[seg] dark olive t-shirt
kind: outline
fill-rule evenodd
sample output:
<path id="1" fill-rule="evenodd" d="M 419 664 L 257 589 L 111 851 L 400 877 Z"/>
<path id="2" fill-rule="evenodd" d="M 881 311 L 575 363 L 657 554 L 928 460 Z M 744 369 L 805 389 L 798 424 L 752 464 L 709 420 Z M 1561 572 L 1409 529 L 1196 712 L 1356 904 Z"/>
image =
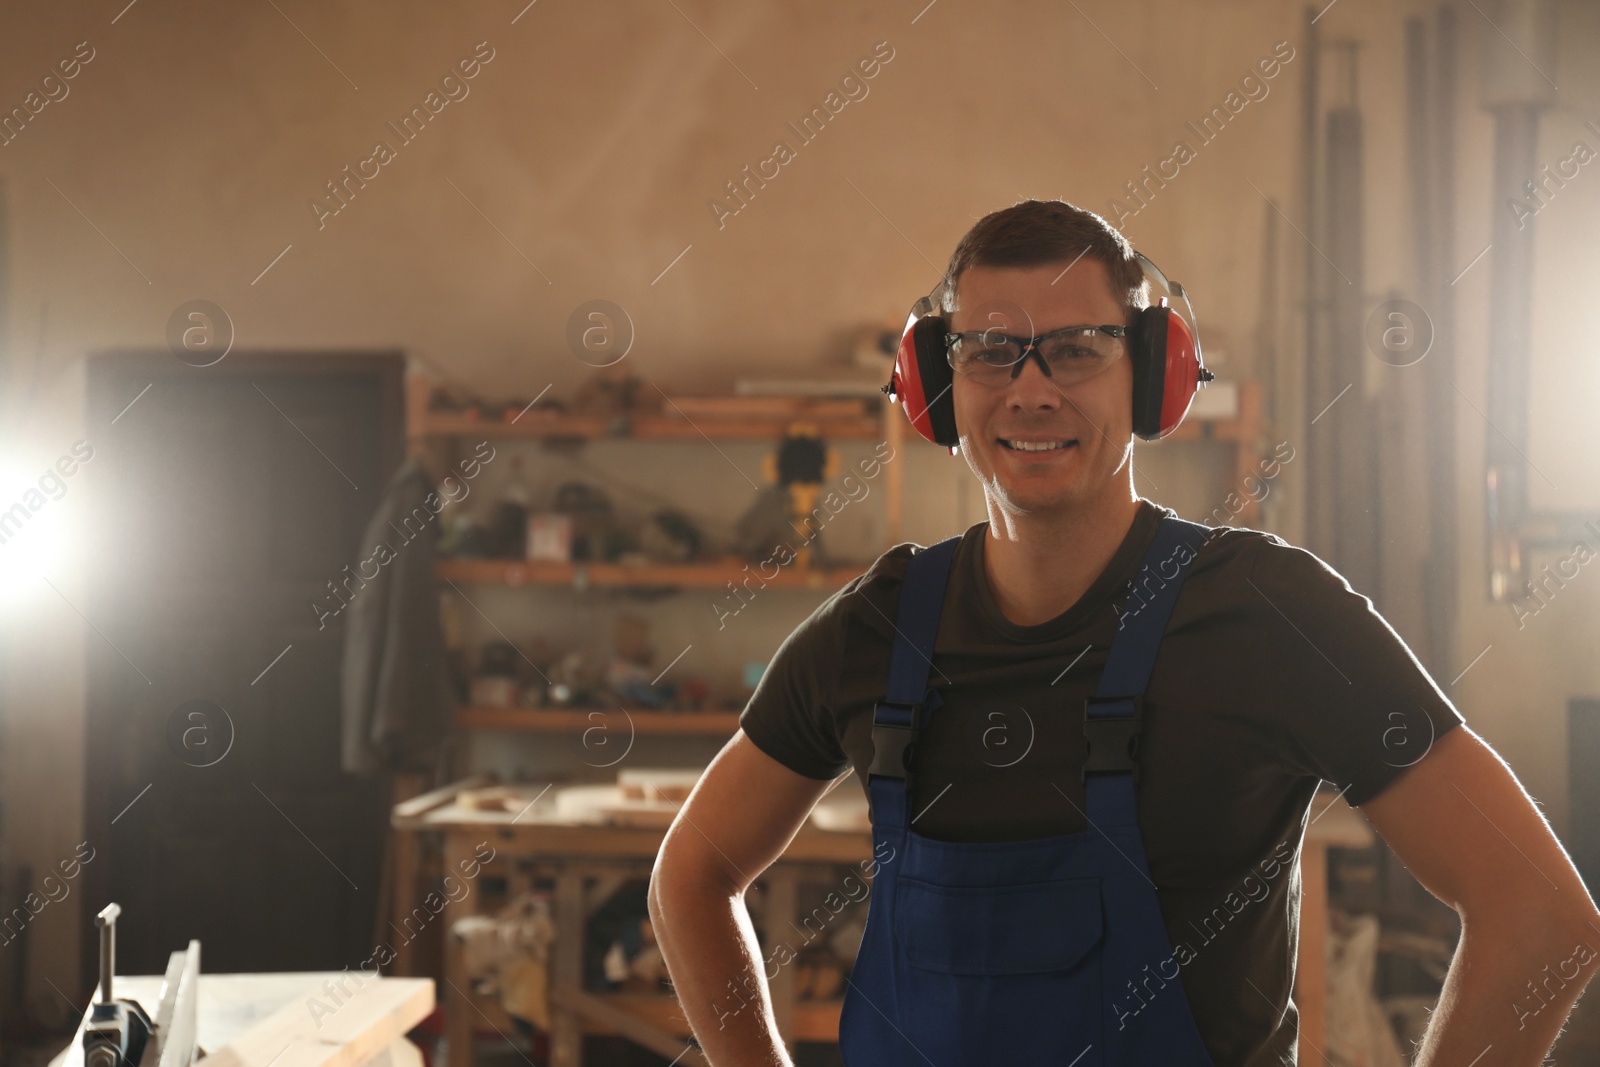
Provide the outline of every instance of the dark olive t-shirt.
<path id="1" fill-rule="evenodd" d="M 1297 1016 L 1290 999 L 1297 938 L 1300 846 L 1319 779 L 1336 784 L 1351 805 L 1363 804 L 1426 754 L 1434 739 L 1463 719 L 1372 603 L 1318 557 L 1267 532 L 1220 527 L 1211 532 L 1191 563 L 1146 689 L 1137 792 L 1141 833 L 1179 973 L 1203 1040 L 1218 1067 L 1267 1067 L 1293 1063 Z M 1085 831 L 1083 704 L 1094 691 L 1124 611 L 1137 611 L 1162 570 L 1140 571 L 1165 508 L 1142 499 L 1133 524 L 1110 563 L 1079 601 L 1048 623 L 1020 627 L 1004 617 L 995 602 L 982 566 L 988 523 L 968 528 L 953 559 L 929 679 L 944 701 L 926 725 L 914 762 L 911 811 L 918 834 L 959 841 L 1015 840 Z M 783 642 L 740 718 L 743 731 L 762 751 L 801 775 L 827 780 L 853 767 L 864 782 L 871 760 L 871 712 L 884 691 L 899 592 L 914 545 L 900 544 L 826 601 Z M 1130 990 L 1109 990 L 1122 1011 L 1139 1007 Z"/>

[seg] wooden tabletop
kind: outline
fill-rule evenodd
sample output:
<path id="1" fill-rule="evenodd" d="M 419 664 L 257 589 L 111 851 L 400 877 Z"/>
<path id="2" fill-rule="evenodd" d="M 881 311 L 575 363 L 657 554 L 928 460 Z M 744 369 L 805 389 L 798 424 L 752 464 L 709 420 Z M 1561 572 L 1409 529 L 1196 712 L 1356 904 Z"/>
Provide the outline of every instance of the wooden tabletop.
<path id="1" fill-rule="evenodd" d="M 519 848 L 576 856 L 601 857 L 652 856 L 658 850 L 665 833 L 664 826 L 619 825 L 599 820 L 576 821 L 560 816 L 547 796 L 519 811 L 482 811 L 458 804 L 457 795 L 465 788 L 482 785 L 484 778 L 462 781 L 394 806 L 390 823 L 394 829 L 481 832 L 491 845 L 497 840 L 513 843 Z M 1358 848 L 1372 844 L 1375 836 L 1366 820 L 1326 784 L 1314 797 L 1305 838 L 1307 846 Z M 783 854 L 785 861 L 852 862 L 872 853 L 870 832 L 820 830 L 808 820 Z M 539 795 L 538 789 L 529 789 L 530 799 Z"/>
<path id="2" fill-rule="evenodd" d="M 349 971 L 218 974 L 199 975 L 196 1043 L 208 1054 L 196 1061 L 196 1067 L 354 1067 L 368 1063 L 428 1016 L 434 1009 L 434 982 L 427 978 L 379 978 Z M 163 976 L 117 976 L 113 981 L 113 997 L 138 1001 L 153 1018 L 160 999 Z M 81 1032 L 51 1064 L 81 1064 Z"/>

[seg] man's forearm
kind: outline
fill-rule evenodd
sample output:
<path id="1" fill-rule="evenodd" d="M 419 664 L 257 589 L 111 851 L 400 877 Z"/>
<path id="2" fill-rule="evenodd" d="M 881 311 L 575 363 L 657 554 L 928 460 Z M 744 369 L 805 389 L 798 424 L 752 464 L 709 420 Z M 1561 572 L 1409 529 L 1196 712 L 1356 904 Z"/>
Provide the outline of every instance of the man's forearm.
<path id="1" fill-rule="evenodd" d="M 658 871 L 651 888 L 650 907 L 656 936 L 673 983 L 678 1000 L 711 1067 L 791 1067 L 791 1060 L 778 1036 L 758 941 L 742 895 L 730 896 L 684 885 Z"/>
<path id="2" fill-rule="evenodd" d="M 1582 922 L 1529 932 L 1526 922 L 1513 915 L 1498 915 L 1478 924 L 1463 918 L 1461 938 L 1414 1067 L 1474 1064 L 1478 1067 L 1537 1067 L 1542 1064 L 1585 985 L 1600 966 L 1600 928 Z"/>

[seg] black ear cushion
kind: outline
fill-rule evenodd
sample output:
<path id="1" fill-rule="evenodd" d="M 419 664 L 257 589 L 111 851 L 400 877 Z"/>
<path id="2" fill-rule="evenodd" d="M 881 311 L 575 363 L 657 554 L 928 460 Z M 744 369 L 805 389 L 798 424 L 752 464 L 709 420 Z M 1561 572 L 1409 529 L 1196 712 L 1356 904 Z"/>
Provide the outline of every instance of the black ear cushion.
<path id="1" fill-rule="evenodd" d="M 913 337 L 917 358 L 918 373 L 928 406 L 927 414 L 935 442 L 953 448 L 959 441 L 955 420 L 952 390 L 953 372 L 948 360 L 945 335 L 948 331 L 948 322 L 943 316 L 926 316 L 915 324 Z"/>
<path id="2" fill-rule="evenodd" d="M 1138 311 L 1128 335 L 1128 347 L 1132 368 L 1132 429 L 1135 434 L 1148 440 L 1159 436 L 1165 377 L 1169 307 L 1151 306 Z"/>

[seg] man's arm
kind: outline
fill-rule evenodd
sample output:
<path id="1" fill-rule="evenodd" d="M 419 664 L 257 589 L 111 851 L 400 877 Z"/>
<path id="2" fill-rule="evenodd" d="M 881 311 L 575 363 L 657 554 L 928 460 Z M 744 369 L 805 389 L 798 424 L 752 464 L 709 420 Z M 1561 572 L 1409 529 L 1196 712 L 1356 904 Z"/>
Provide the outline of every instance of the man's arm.
<path id="1" fill-rule="evenodd" d="M 790 1067 L 791 1061 L 777 1033 L 766 978 L 766 968 L 743 897 L 748 887 L 785 849 L 831 783 L 799 775 L 762 752 L 740 730 L 712 762 L 670 827 L 656 860 L 649 889 L 649 913 L 679 1001 L 709 1062 L 716 1067 Z"/>
<path id="2" fill-rule="evenodd" d="M 1422 886 L 1461 915 L 1461 937 L 1434 1015 L 1422 1041 L 1415 1067 L 1473 1064 L 1477 1067 L 1536 1067 L 1543 1062 L 1579 994 L 1600 965 L 1600 914 L 1558 839 L 1505 763 L 1466 725 L 1441 735 L 1431 751 L 1360 809 Z"/>

